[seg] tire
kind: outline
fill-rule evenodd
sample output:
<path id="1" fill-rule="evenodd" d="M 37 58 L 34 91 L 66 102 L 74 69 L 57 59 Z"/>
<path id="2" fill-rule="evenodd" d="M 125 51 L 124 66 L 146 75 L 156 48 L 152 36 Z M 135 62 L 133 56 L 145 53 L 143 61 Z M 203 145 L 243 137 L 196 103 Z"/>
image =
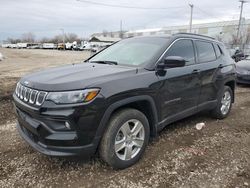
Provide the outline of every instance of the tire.
<path id="1" fill-rule="evenodd" d="M 135 109 L 128 108 L 119 111 L 112 115 L 107 128 L 104 134 L 100 144 L 99 151 L 100 156 L 102 160 L 112 167 L 116 169 L 123 169 L 128 167 L 136 163 L 141 157 L 144 152 L 149 140 L 150 130 L 148 121 L 145 115 L 141 112 Z M 137 127 L 137 130 L 133 129 L 133 128 Z M 134 144 L 137 143 L 138 145 Z"/>
<path id="2" fill-rule="evenodd" d="M 217 100 L 218 102 L 216 108 L 211 112 L 213 117 L 217 119 L 223 119 L 227 117 L 231 110 L 233 98 L 233 93 L 230 87 L 228 86 L 224 86 L 223 91 L 218 97 Z M 224 104 L 224 109 L 223 107 Z M 226 99 L 227 97 L 227 100 Z M 226 103 L 227 102 L 227 105 Z"/>

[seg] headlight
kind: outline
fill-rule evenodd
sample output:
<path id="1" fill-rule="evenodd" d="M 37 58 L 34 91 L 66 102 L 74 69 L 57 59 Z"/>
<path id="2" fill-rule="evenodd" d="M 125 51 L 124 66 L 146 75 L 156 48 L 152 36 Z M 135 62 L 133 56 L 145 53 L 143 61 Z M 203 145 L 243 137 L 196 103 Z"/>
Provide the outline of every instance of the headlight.
<path id="1" fill-rule="evenodd" d="M 88 89 L 84 90 L 71 91 L 63 92 L 51 92 L 47 95 L 46 100 L 50 100 L 56 103 L 57 104 L 69 104 L 78 103 L 89 102 L 93 100 L 98 94 L 100 90 L 101 89 Z"/>

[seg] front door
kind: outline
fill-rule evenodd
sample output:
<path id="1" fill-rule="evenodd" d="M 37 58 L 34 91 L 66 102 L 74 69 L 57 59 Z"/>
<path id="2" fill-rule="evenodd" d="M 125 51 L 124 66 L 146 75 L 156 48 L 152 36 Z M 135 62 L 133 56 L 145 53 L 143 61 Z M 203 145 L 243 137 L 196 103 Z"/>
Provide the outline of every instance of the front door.
<path id="1" fill-rule="evenodd" d="M 180 39 L 175 41 L 172 45 L 167 51 L 164 56 L 164 58 L 168 56 L 178 56 L 182 57 L 187 61 L 185 66 L 183 67 L 172 68 L 166 69 L 166 73 L 165 76 L 158 76 L 161 80 L 162 84 L 159 96 L 161 103 L 161 124 L 168 123 L 175 121 L 179 117 L 191 115 L 193 113 L 197 110 L 197 103 L 199 98 L 200 92 L 200 80 L 198 66 L 195 59 L 194 45 L 192 40 L 188 39 Z"/>

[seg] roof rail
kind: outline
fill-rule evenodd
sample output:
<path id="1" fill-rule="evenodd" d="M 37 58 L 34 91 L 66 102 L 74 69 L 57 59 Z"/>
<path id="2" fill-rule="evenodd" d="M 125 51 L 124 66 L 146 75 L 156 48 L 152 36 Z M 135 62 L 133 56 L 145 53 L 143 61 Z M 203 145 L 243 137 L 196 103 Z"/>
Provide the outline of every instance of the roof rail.
<path id="1" fill-rule="evenodd" d="M 173 35 L 176 35 L 181 34 L 190 35 L 204 37 L 209 38 L 215 40 L 217 40 L 213 37 L 212 37 L 204 35 L 192 33 L 179 32 L 181 33 L 177 33 Z"/>

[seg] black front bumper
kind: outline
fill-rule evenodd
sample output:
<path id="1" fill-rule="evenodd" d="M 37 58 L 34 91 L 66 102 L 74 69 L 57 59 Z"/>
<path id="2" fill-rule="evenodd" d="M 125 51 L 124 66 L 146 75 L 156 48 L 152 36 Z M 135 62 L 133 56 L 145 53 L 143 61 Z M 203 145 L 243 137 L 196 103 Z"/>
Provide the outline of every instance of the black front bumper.
<path id="1" fill-rule="evenodd" d="M 19 133 L 26 142 L 36 150 L 46 155 L 55 156 L 72 156 L 79 155 L 90 156 L 94 154 L 95 152 L 96 147 L 92 144 L 84 146 L 78 146 L 72 147 L 74 146 L 69 147 L 57 146 L 49 146 L 44 144 L 38 140 L 36 140 L 34 139 L 35 135 L 32 133 L 25 127 L 17 123 L 17 128 Z"/>
<path id="2" fill-rule="evenodd" d="M 87 113 L 82 106 L 74 108 L 70 107 L 64 108 L 51 108 L 35 109 L 21 101 L 13 94 L 15 110 L 18 119 L 17 128 L 20 134 L 26 142 L 30 145 L 36 150 L 44 154 L 52 156 L 71 156 L 80 155 L 89 156 L 93 155 L 96 151 L 100 138 L 100 136 L 96 136 L 96 131 L 99 124 L 97 123 L 98 119 L 98 113 L 94 112 L 90 112 L 91 107 L 86 109 Z M 69 131 L 64 127 L 65 122 L 69 122 L 72 127 Z M 92 114 L 96 114 L 95 116 Z"/>

